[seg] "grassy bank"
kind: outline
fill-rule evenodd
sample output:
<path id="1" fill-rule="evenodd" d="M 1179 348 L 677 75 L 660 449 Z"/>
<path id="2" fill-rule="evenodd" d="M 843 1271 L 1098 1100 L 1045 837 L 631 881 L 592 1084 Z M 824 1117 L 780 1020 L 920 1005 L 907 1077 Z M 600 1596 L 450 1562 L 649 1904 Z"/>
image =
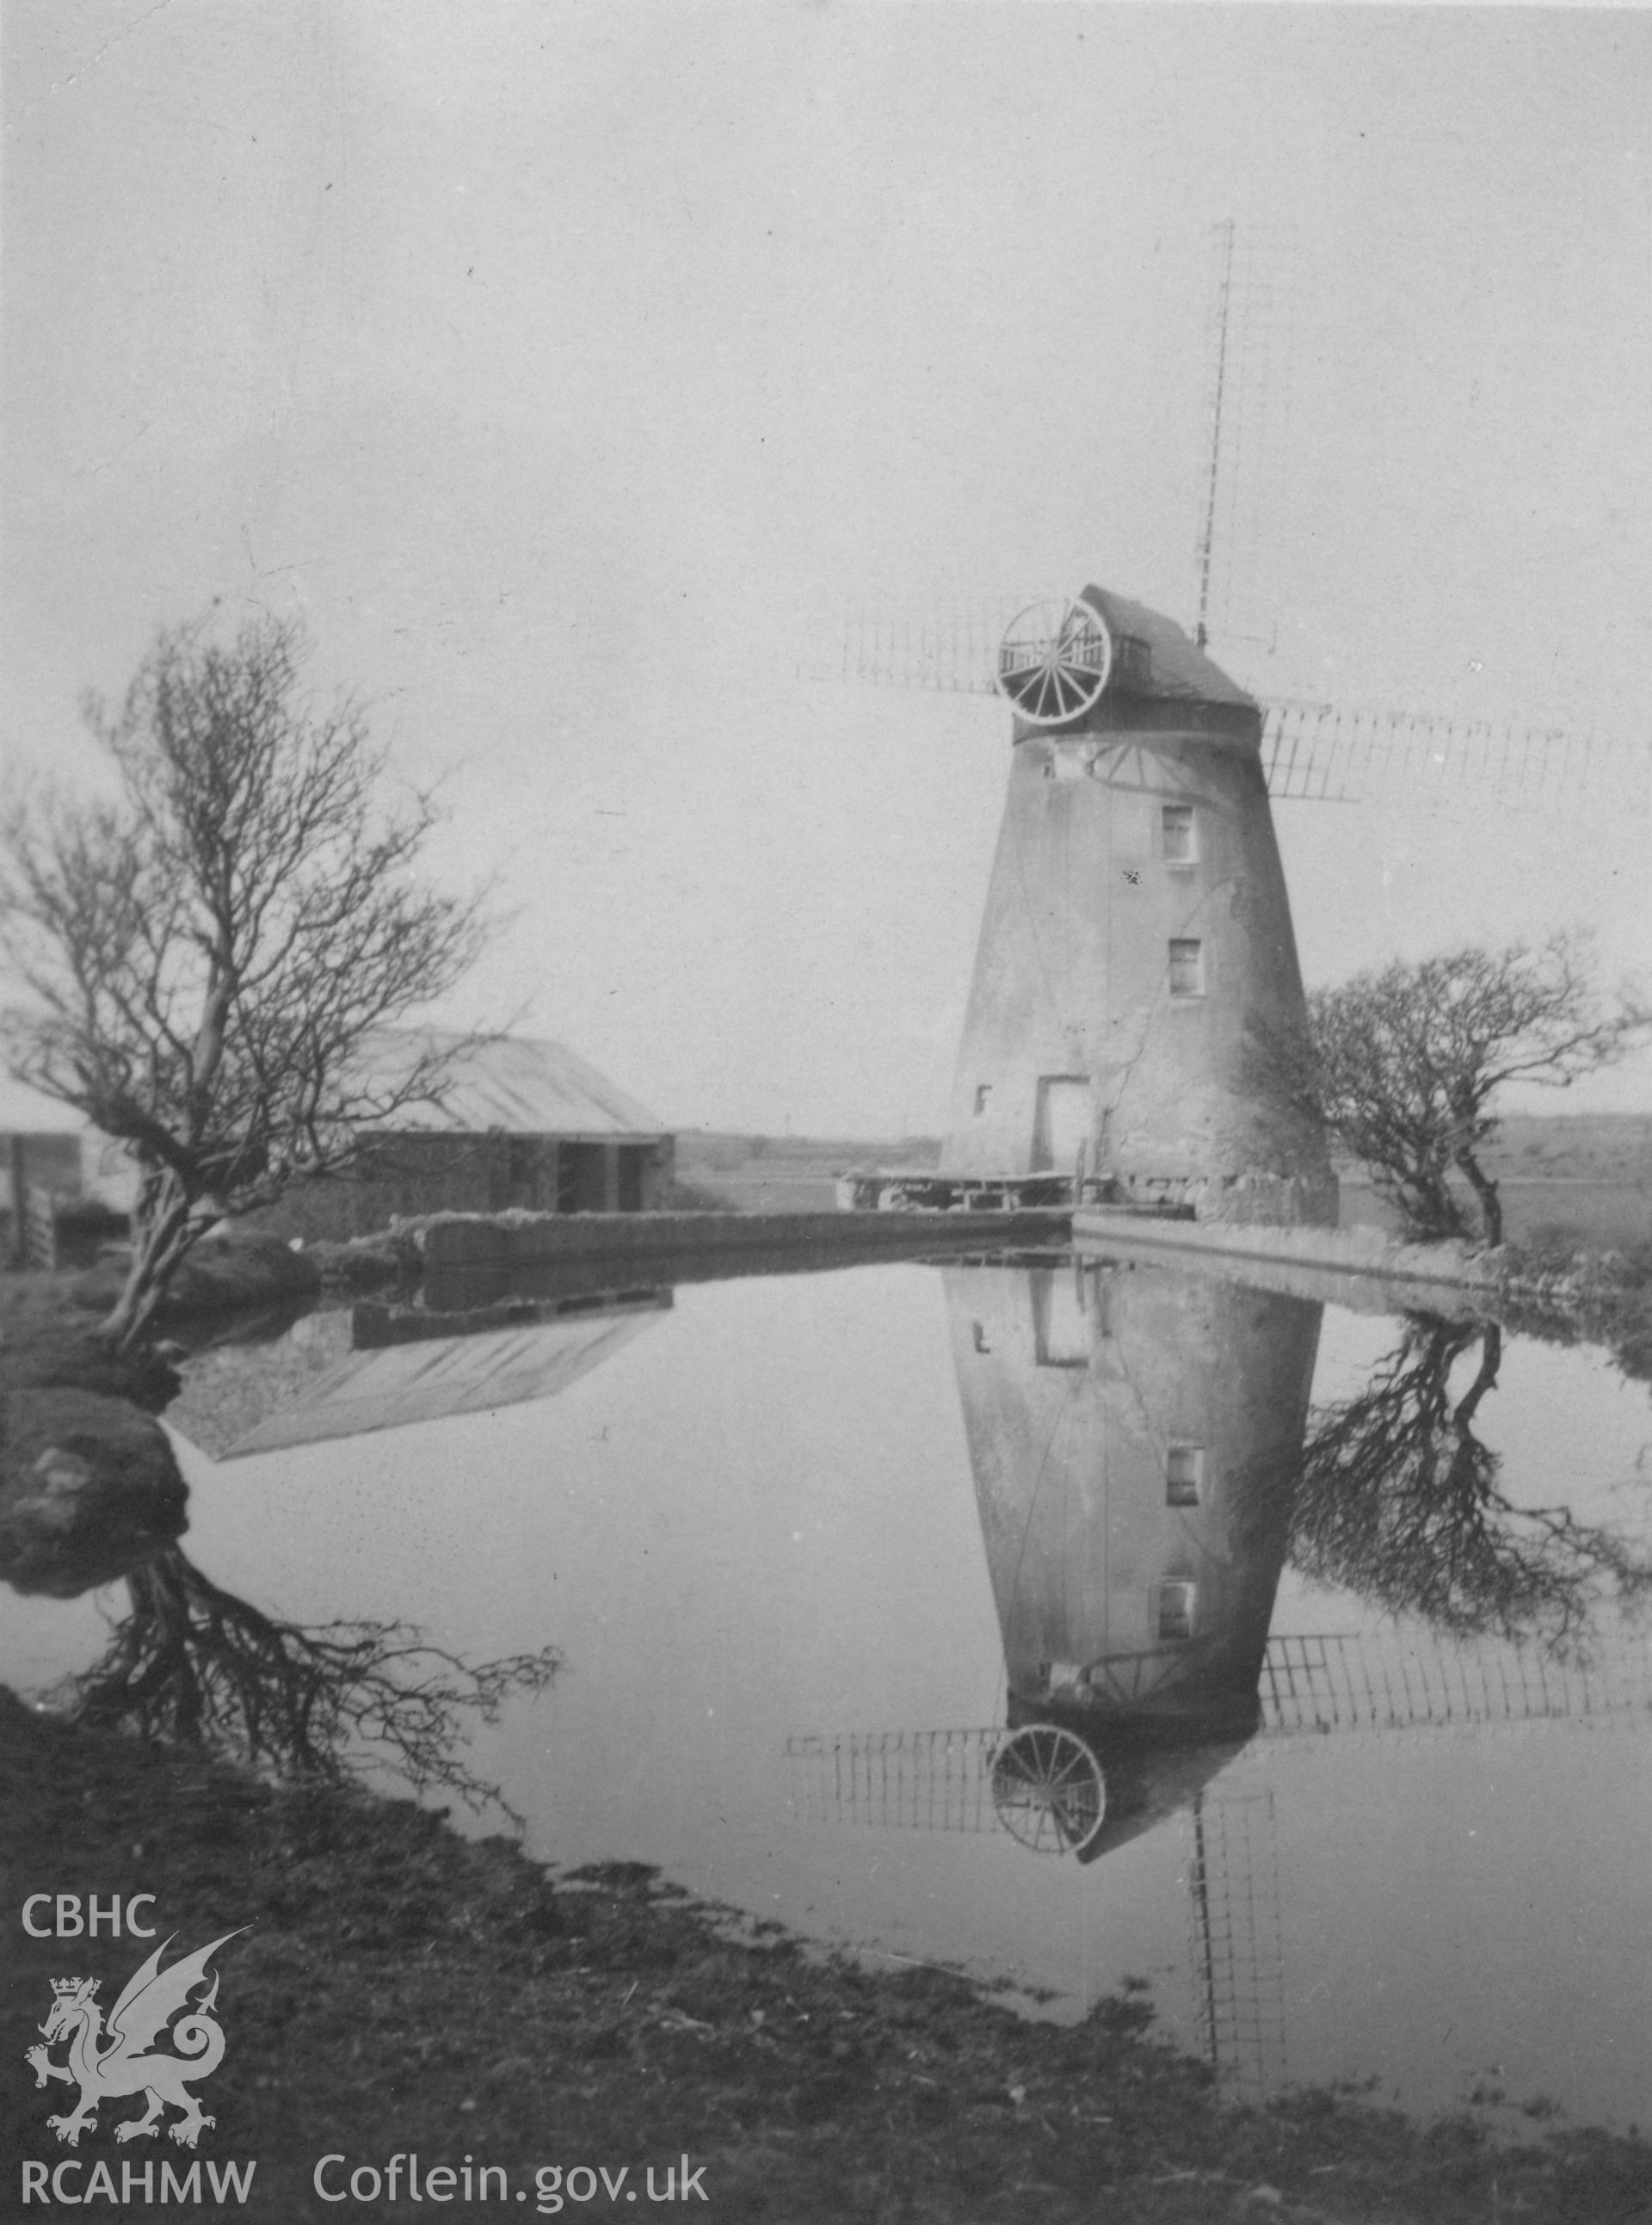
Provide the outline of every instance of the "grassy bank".
<path id="1" fill-rule="evenodd" d="M 1529 2148 L 1499 2149 L 1461 2120 L 1424 2129 L 1334 2093 L 1309 2090 L 1261 2112 L 1218 2108 L 1201 2069 L 1154 2041 L 1146 2011 L 1127 1994 L 1071 2027 L 1027 2024 L 953 1975 L 928 1969 L 877 1976 L 695 1905 L 634 1867 L 603 1869 L 553 1881 L 503 1841 L 467 1841 L 420 1810 L 340 1787 L 273 1790 L 207 1761 L 35 1717 L 0 1691 L 0 1760 L 9 1792 L 0 1828 L 14 1905 L 28 1892 L 155 1892 L 155 1921 L 184 1950 L 246 1925 L 218 1956 L 227 2055 L 203 2097 L 218 2118 L 200 2154 L 258 2160 L 251 2201 L 213 2214 L 293 2221 L 435 2211 L 322 2201 L 311 2186 L 316 2160 L 329 2152 L 381 2168 L 393 2152 L 504 2168 L 515 2215 L 536 2215 L 536 2172 L 554 2165 L 664 2171 L 688 2157 L 714 2218 L 780 2221 L 1081 2220 L 1139 2225 L 1263 2216 L 1304 2225 L 1483 2225 L 1521 2216 L 1540 2225 L 1594 2225 L 1643 2215 L 1652 2182 L 1652 2151 L 1636 2140 L 1561 2129 Z M 50 2002 L 49 1980 L 95 1968 L 111 1992 L 138 1957 L 130 1947 L 24 1940 L 6 1991 L 0 2054 L 15 2064 Z M 7 2083 L 10 2156 L 63 2156 L 44 2119 L 62 2101 L 16 2076 Z M 80 2156 L 131 2155 L 108 2138 L 122 2102 Z"/>

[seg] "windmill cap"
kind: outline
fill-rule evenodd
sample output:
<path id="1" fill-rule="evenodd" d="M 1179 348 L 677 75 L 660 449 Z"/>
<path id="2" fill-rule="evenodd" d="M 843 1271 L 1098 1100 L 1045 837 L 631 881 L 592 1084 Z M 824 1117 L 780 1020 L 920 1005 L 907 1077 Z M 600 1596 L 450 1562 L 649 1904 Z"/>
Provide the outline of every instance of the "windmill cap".
<path id="1" fill-rule="evenodd" d="M 1115 642 L 1116 662 L 1108 692 L 1151 700 L 1214 703 L 1256 710 L 1256 701 L 1208 657 L 1175 621 L 1144 605 L 1093 584 L 1085 586 L 1081 598 L 1102 615 Z"/>

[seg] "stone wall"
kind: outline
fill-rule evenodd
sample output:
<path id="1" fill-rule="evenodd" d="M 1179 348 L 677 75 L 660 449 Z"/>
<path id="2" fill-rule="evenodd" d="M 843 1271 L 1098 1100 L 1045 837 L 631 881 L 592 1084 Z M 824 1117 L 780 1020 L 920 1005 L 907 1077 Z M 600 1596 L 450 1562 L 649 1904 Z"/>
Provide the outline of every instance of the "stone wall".
<path id="1" fill-rule="evenodd" d="M 1503 1273 L 1498 1257 L 1454 1241 L 1426 1246 L 1402 1242 L 1375 1228 L 1245 1224 L 1157 1220 L 1093 1208 L 1073 1214 L 1073 1240 L 1083 1253 L 1111 1253 L 1126 1248 L 1187 1255 L 1214 1264 L 1220 1259 L 1270 1261 L 1354 1276 L 1379 1277 L 1393 1284 L 1416 1283 L 1493 1290 L 1502 1287 Z"/>
<path id="2" fill-rule="evenodd" d="M 295 1182 L 275 1207 L 248 1217 L 247 1226 L 282 1236 L 339 1241 L 376 1233 L 396 1220 L 447 1212 L 489 1214 L 514 1210 L 548 1214 L 644 1212 L 653 1209 L 673 1176 L 675 1141 L 670 1138 L 639 1141 L 515 1135 L 408 1132 L 367 1138 L 361 1158 L 350 1173 Z"/>
<path id="3" fill-rule="evenodd" d="M 421 1239 L 427 1271 L 529 1266 L 538 1261 L 579 1257 L 623 1258 L 725 1251 L 769 1251 L 781 1246 L 887 1250 L 900 1254 L 984 1250 L 1011 1244 L 1060 1244 L 1067 1239 L 1071 1217 L 1066 1209 L 1022 1213 L 955 1214 L 913 1212 L 821 1212 L 798 1214 L 654 1213 L 637 1216 L 592 1214 L 455 1218 L 434 1220 Z"/>
<path id="4" fill-rule="evenodd" d="M 1284 1176 L 1253 1171 L 1242 1174 L 1157 1177 L 1130 1175 L 1117 1178 L 1117 1202 L 1128 1206 L 1189 1207 L 1199 1222 L 1230 1227 L 1258 1226 L 1336 1227 L 1339 1218 L 1340 1186 L 1332 1172 Z"/>

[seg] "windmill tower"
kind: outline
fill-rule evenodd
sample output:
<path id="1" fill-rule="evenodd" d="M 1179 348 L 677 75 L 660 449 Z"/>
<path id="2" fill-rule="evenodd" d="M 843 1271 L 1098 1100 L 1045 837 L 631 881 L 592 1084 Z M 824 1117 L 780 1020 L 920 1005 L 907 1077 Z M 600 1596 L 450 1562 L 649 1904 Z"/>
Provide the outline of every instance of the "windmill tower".
<path id="1" fill-rule="evenodd" d="M 1012 624 L 999 650 L 999 680 L 1015 710 L 1011 770 L 953 1088 L 941 1174 L 1011 1181 L 1043 1173 L 1071 1176 L 1073 1196 L 1188 1208 L 1201 1220 L 1334 1223 L 1338 1198 L 1321 1131 L 1290 1103 L 1269 1043 L 1289 1039 L 1306 1022 L 1302 984 L 1261 758 L 1262 712 L 1172 621 L 1112 592 L 1092 586 L 1069 605 L 1036 605 Z"/>
<path id="2" fill-rule="evenodd" d="M 1421 808 L 1453 780 L 1562 806 L 1605 777 L 1629 809 L 1646 804 L 1649 753 L 1546 729 L 1487 726 L 1247 694 L 1206 653 L 1210 641 L 1272 644 L 1277 545 L 1263 498 L 1288 469 L 1291 289 L 1289 238 L 1223 222 L 1213 231 L 1207 414 L 1188 628 L 1104 586 L 1022 609 L 980 602 L 921 623 L 865 611 L 814 676 L 1009 698 L 1013 717 L 1010 774 L 952 1094 L 940 1175 L 864 1184 L 844 1201 L 946 1205 L 1083 1201 L 1180 1210 L 1206 1220 L 1335 1222 L 1336 1193 L 1321 1135 L 1289 1105 L 1269 1047 L 1302 1022 L 1301 979 L 1269 799 L 1345 802 L 1394 783 Z"/>

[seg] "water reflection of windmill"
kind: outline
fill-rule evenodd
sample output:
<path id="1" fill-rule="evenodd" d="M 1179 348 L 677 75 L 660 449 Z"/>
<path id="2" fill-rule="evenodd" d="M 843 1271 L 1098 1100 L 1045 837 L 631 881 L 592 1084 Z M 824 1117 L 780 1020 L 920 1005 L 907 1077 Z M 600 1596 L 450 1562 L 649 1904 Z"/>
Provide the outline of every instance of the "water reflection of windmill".
<path id="1" fill-rule="evenodd" d="M 1083 1865 L 1178 1815 L 1191 1915 L 1190 1962 L 1202 2043 L 1227 2084 L 1260 2093 L 1283 2075 L 1284 2002 L 1278 1870 L 1271 1793 L 1222 1776 L 1251 1740 L 1491 1726 L 1564 1715 L 1617 1716 L 1649 1704 L 1643 1660 L 1562 1661 L 1535 1646 L 1482 1639 L 1452 1644 L 1417 1621 L 1388 1621 L 1378 1636 L 1269 1632 L 1276 1589 L 1302 1491 L 1304 1441 L 1320 1306 L 1156 1268 L 1094 1264 L 1025 1269 L 959 1266 L 946 1272 L 957 1371 L 1007 1675 L 1004 1725 L 793 1739 L 788 1749 L 804 1816 L 885 1829 L 1008 1832 L 1036 1854 L 1073 1853 Z"/>
<path id="2" fill-rule="evenodd" d="M 945 1271 L 960 1396 L 1007 1675 L 1007 1730 L 816 1744 L 839 1810 L 908 1810 L 897 1820 L 968 1828 L 983 1816 L 977 1791 L 986 1793 L 997 1818 L 1036 1851 L 1074 1850 L 1088 1862 L 1185 1802 L 1257 1727 L 1257 1689 L 1287 1538 L 1289 1497 L 1304 1429 L 1321 1309 L 1306 1302 L 1182 1275 L 1073 1262 L 1015 1270 L 965 1265 Z M 940 1808 L 918 1786 L 932 1778 Z"/>
<path id="3" fill-rule="evenodd" d="M 957 1369 L 979 1512 L 1004 1650 L 1010 1734 L 994 1776 L 1000 1803 L 1012 1794 L 1018 1768 L 1041 1782 L 1061 1766 L 1073 1828 L 1085 1817 L 1073 1746 L 1082 1745 L 1105 1780 L 1105 1811 L 1076 1842 L 1086 1860 L 1148 1825 L 1170 1785 L 1179 1805 L 1193 1753 L 1216 1761 L 1255 1729 L 1257 1683 L 1285 1544 L 1290 1480 L 1302 1440 L 1320 1320 L 1318 1306 L 1187 1276 L 1073 1265 L 1011 1271 L 964 1266 L 946 1272 Z"/>
<path id="4" fill-rule="evenodd" d="M 1282 2040 L 1276 1887 L 1271 1927 L 1260 1920 L 1256 1848 L 1239 1873 L 1236 1817 L 1205 1816 L 1205 1787 L 1252 1735 L 1319 1336 L 1319 1305 L 1185 1275 L 1076 1262 L 1019 1270 L 965 1265 L 946 1271 L 954 1359 L 1006 1669 L 1006 1728 L 793 1741 L 794 1764 L 814 1778 L 804 1797 L 815 1814 L 861 1822 L 970 1829 L 997 1823 L 1035 1854 L 1072 1853 L 1086 1865 L 1179 1810 L 1193 1810 L 1196 1844 L 1187 1867 L 1203 2025 L 1214 2060 L 1232 2061 Z"/>

